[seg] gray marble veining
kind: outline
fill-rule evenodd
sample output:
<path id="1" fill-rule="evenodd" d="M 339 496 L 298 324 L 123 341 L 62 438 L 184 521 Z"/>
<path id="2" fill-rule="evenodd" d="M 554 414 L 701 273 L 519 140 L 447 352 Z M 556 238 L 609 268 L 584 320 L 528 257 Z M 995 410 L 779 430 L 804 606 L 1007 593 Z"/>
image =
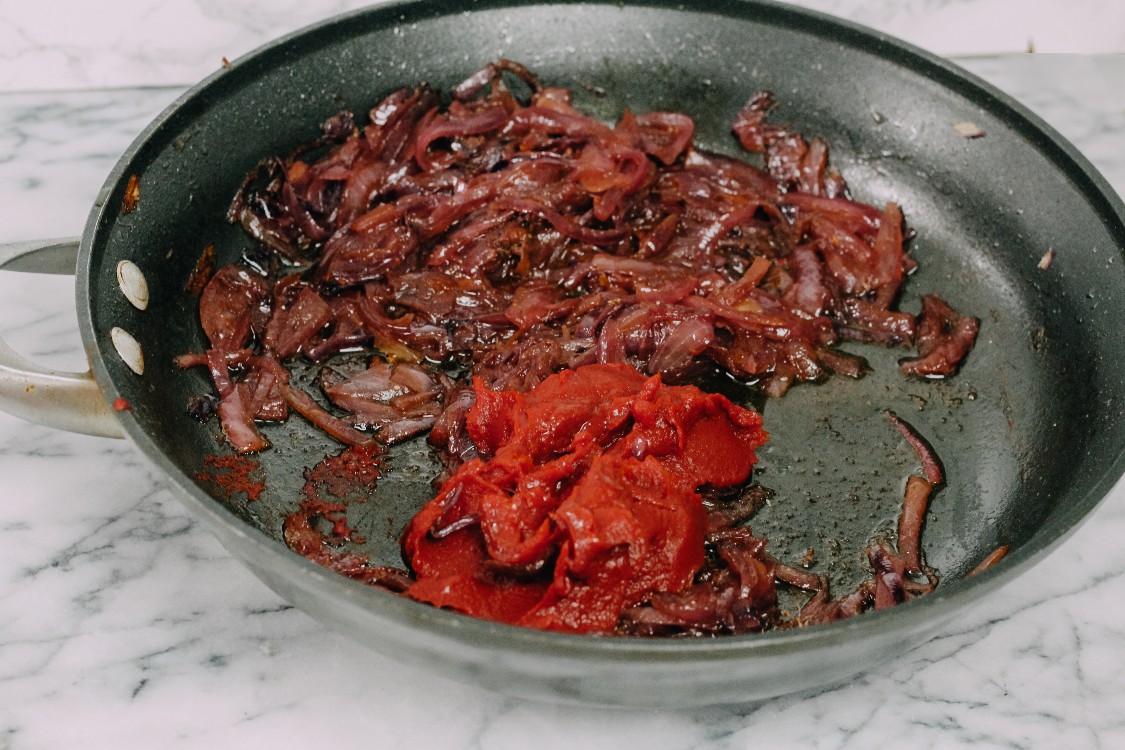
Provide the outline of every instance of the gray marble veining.
<path id="1" fill-rule="evenodd" d="M 78 0 L 56 0 L 47 13 L 41 5 L 3 0 L 0 5 L 0 91 L 190 84 L 217 70 L 224 58 L 232 60 L 277 37 L 336 14 L 376 4 L 365 0 L 314 0 L 309 2 L 253 0 L 235 3 L 212 0 L 121 0 L 110 6 Z M 1098 54 L 1125 52 L 1125 5 L 1114 0 L 790 0 L 790 4 L 836 15 L 880 30 L 938 54 L 963 56 L 1021 52 L 1031 47 L 1038 51 Z"/>

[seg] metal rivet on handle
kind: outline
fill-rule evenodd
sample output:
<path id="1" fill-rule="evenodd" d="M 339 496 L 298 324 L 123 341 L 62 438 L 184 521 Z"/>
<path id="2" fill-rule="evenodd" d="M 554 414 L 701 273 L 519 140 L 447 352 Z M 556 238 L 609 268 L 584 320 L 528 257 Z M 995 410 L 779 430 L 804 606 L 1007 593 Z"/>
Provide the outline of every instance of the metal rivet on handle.
<path id="1" fill-rule="evenodd" d="M 138 309 L 143 311 L 147 308 L 149 300 L 149 292 L 146 279 L 140 268 L 129 260 L 121 260 L 117 265 L 116 273 L 119 285 L 125 297 Z"/>
<path id="2" fill-rule="evenodd" d="M 138 375 L 143 375 L 144 369 L 143 353 L 141 346 L 134 337 L 120 327 L 113 327 L 110 332 L 112 342 L 118 354 L 127 366 Z"/>

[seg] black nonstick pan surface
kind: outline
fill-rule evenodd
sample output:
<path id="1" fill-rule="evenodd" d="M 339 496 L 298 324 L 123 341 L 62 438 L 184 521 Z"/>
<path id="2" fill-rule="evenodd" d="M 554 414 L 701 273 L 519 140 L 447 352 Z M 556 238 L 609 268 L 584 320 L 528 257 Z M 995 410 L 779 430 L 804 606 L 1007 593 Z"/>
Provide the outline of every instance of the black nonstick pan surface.
<path id="1" fill-rule="evenodd" d="M 970 606 L 988 606 L 988 592 L 1041 558 L 1087 515 L 1122 473 L 1122 365 L 1125 337 L 1115 319 L 1125 288 L 1125 208 L 1083 157 L 1023 107 L 951 65 L 890 39 L 822 16 L 773 4 L 731 2 L 694 9 L 668 4 L 403 4 L 350 14 L 288 37 L 235 63 L 184 96 L 141 136 L 114 170 L 85 230 L 78 270 L 78 312 L 95 375 L 107 398 L 129 402 L 118 416 L 125 431 L 225 545 L 282 595 L 332 626 L 385 653 L 462 679 L 524 695 L 628 705 L 690 705 L 758 698 L 838 681 L 922 642 Z M 227 453 L 216 424 L 199 426 L 184 408 L 189 397 L 209 389 L 203 373 L 176 369 L 175 355 L 205 348 L 192 296 L 184 287 L 204 246 L 214 245 L 221 262 L 236 259 L 253 242 L 223 216 L 244 175 L 265 155 L 285 153 L 316 135 L 319 123 L 344 107 L 361 112 L 394 88 L 424 80 L 444 91 L 499 55 L 523 62 L 549 83 L 572 87 L 579 107 L 612 121 L 623 110 L 675 109 L 694 116 L 699 146 L 738 154 L 729 124 L 751 93 L 770 89 L 781 102 L 774 119 L 830 142 L 832 159 L 861 201 L 903 205 L 920 270 L 907 282 L 900 308 L 915 311 L 921 294 L 937 291 L 958 309 L 982 319 L 979 344 L 956 377 L 943 381 L 906 380 L 896 368 L 899 351 L 849 344 L 874 366 L 868 378 L 797 387 L 779 400 L 738 394 L 761 408 L 772 437 L 757 478 L 778 494 L 751 522 L 777 556 L 794 562 L 810 547 L 840 592 L 863 576 L 861 552 L 868 540 L 896 522 L 903 478 L 916 469 L 916 457 L 882 416 L 891 408 L 927 436 L 946 467 L 947 484 L 934 499 L 923 536 L 924 552 L 943 580 L 936 594 L 888 611 L 811 629 L 713 640 L 669 641 L 577 637 L 511 628 L 434 609 L 343 579 L 292 554 L 280 540 L 281 520 L 297 506 L 305 468 L 337 447 L 298 419 L 267 429 L 274 447 L 259 456 L 267 491 L 254 503 L 200 478 L 207 456 Z M 374 494 L 348 518 L 369 540 L 361 550 L 385 564 L 399 564 L 397 534 L 428 496 L 435 465 L 423 441 L 394 449 Z M 147 277 L 152 302 L 141 312 L 121 295 L 116 270 L 121 259 L 133 261 Z M 109 341 L 114 326 L 130 332 L 144 350 L 144 375 L 129 370 Z M 997 568 L 967 581 L 963 576 L 1001 543 L 1013 550 Z M 136 175 L 141 189 L 136 211 L 120 211 L 128 180 Z M 986 135 L 969 140 L 953 126 L 973 122 Z M 1055 261 L 1039 268 L 1049 248 Z"/>

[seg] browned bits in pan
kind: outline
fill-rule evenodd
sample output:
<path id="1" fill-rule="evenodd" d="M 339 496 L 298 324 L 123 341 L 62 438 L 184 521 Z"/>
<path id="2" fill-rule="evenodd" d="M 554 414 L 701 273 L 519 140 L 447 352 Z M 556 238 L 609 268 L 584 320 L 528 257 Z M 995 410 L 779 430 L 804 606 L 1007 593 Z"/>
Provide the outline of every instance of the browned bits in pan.
<path id="1" fill-rule="evenodd" d="M 137 175 L 131 175 L 128 179 L 123 198 L 122 207 L 122 213 L 127 214 L 131 213 L 137 208 L 141 193 L 139 179 Z"/>

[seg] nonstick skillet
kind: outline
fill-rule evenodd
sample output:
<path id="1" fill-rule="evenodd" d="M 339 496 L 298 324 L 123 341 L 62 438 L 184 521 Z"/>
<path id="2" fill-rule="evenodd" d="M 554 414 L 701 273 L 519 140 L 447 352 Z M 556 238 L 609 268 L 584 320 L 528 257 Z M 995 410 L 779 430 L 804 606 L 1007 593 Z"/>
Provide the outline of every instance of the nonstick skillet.
<path id="1" fill-rule="evenodd" d="M 147 128 L 113 169 L 92 211 L 74 261 L 74 246 L 8 248 L 12 268 L 76 271 L 79 324 L 91 365 L 91 376 L 45 372 L 7 352 L 0 371 L 6 408 L 32 419 L 95 434 L 125 434 L 163 472 L 177 496 L 208 524 L 224 545 L 280 594 L 331 626 L 388 655 L 468 681 L 525 696 L 610 704 L 668 706 L 749 700 L 834 682 L 871 667 L 933 636 L 971 605 L 987 607 L 990 591 L 1042 558 L 1094 508 L 1125 469 L 1122 371 L 1125 335 L 1116 321 L 1125 291 L 1125 207 L 1082 155 L 1019 104 L 950 64 L 887 37 L 814 13 L 765 2 L 717 2 L 695 10 L 672 3 L 485 3 L 400 3 L 342 16 L 277 41 L 220 71 L 181 98 Z M 878 205 L 895 199 L 917 234 L 910 248 L 921 269 L 907 282 L 900 309 L 917 310 L 921 294 L 937 291 L 958 309 L 983 319 L 979 343 L 955 378 L 928 382 L 905 379 L 895 366 L 899 351 L 850 344 L 875 370 L 863 380 L 798 386 L 781 399 L 759 400 L 751 390 L 734 394 L 762 408 L 771 437 L 757 479 L 778 493 L 750 522 L 782 560 L 797 561 L 810 546 L 839 592 L 859 579 L 864 544 L 896 522 L 903 480 L 918 460 L 882 415 L 893 409 L 926 435 L 945 464 L 948 483 L 934 498 L 923 535 L 924 552 L 943 580 L 935 594 L 886 611 L 816 628 L 707 640 L 591 638 L 513 628 L 434 609 L 336 576 L 289 551 L 280 540 L 281 520 L 297 506 L 304 469 L 338 447 L 295 417 L 267 431 L 273 447 L 259 456 L 267 490 L 256 502 L 207 480 L 207 457 L 227 453 L 216 424 L 201 426 L 186 413 L 187 398 L 209 390 L 204 374 L 174 367 L 175 355 L 204 349 L 194 297 L 184 288 L 205 246 L 214 246 L 220 263 L 238 258 L 253 242 L 224 218 L 233 192 L 262 156 L 283 154 L 316 135 L 319 123 L 344 107 L 363 113 L 389 90 L 424 80 L 443 91 L 499 56 L 520 60 L 549 83 L 573 88 L 578 107 L 611 121 L 623 110 L 680 110 L 695 118 L 698 145 L 737 155 L 729 128 L 736 112 L 756 90 L 773 90 L 780 103 L 774 119 L 829 141 L 832 160 L 859 199 Z M 429 494 L 436 463 L 423 441 L 393 449 L 371 498 L 354 506 L 348 520 L 368 538 L 362 550 L 376 562 L 399 564 L 398 531 Z M 1012 550 L 1000 564 L 978 577 L 964 575 L 999 544 Z M 121 261 L 132 263 L 146 280 L 148 301 L 143 310 L 128 299 L 137 290 Z M 122 211 L 133 179 L 140 192 L 134 211 Z M 984 136 L 968 138 L 956 126 L 971 122 Z"/>

